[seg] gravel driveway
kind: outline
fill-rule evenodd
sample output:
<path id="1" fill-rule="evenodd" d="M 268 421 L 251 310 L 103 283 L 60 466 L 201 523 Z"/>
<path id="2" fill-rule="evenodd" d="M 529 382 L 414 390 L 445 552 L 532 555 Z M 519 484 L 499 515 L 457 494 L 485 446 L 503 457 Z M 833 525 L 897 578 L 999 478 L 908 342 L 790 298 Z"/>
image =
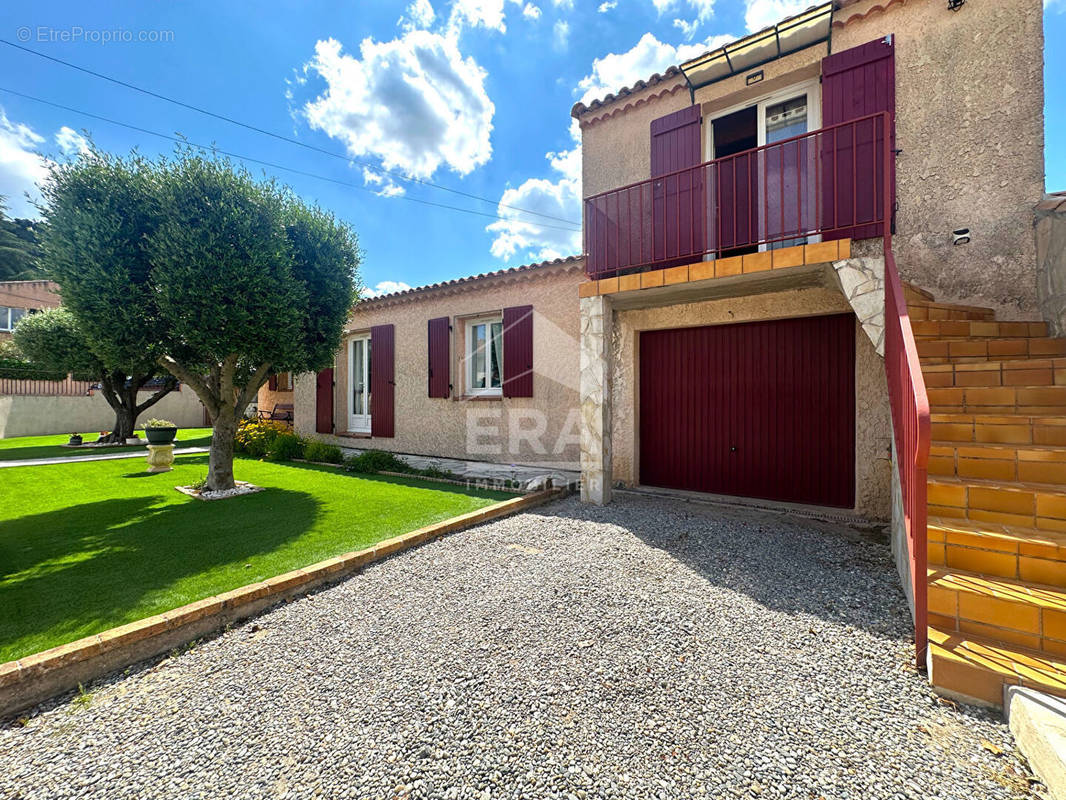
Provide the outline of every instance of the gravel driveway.
<path id="1" fill-rule="evenodd" d="M 764 798 L 1003 798 L 1028 796 L 1028 770 L 1015 758 L 1009 733 L 992 715 L 939 702 L 912 668 L 904 601 L 884 541 L 839 526 L 631 495 L 604 509 L 584 507 L 572 498 L 450 537 L 388 560 L 333 588 L 300 600 L 153 666 L 93 687 L 90 696 L 54 705 L 0 731 L 0 798 L 424 797 L 429 798 L 757 797 Z"/>

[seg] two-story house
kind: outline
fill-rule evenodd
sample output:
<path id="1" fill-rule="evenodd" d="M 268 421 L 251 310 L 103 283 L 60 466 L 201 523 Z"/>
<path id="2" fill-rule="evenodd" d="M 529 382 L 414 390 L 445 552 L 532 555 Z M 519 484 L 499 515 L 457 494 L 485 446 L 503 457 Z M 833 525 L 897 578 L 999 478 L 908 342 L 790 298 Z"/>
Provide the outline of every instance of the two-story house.
<path id="1" fill-rule="evenodd" d="M 894 553 L 914 612 L 916 657 L 940 690 L 990 703 L 1001 703 L 1003 686 L 1022 683 L 1066 695 L 1066 343 L 1040 317 L 1049 300 L 1033 234 L 1034 212 L 1043 195 L 1042 7 L 1040 0 L 839 0 L 812 7 L 799 15 L 571 110 L 582 131 L 584 258 L 480 276 L 373 300 L 355 307 L 335 369 L 296 379 L 296 427 L 337 441 L 425 455 L 474 458 L 470 420 L 490 409 L 531 419 L 580 452 L 583 500 L 604 504 L 618 487 L 645 487 L 892 520 Z M 481 458 L 529 462 L 545 459 L 542 446 Z M 566 438 L 576 423 L 579 445 Z"/>

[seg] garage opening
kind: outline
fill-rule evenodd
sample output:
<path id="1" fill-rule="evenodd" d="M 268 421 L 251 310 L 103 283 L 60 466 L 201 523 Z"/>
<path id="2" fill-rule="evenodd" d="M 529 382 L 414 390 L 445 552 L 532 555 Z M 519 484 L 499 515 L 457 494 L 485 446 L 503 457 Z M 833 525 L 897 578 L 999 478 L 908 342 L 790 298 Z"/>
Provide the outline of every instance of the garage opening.
<path id="1" fill-rule="evenodd" d="M 855 326 L 853 314 L 640 332 L 639 476 L 643 485 L 851 509 L 855 502 Z"/>

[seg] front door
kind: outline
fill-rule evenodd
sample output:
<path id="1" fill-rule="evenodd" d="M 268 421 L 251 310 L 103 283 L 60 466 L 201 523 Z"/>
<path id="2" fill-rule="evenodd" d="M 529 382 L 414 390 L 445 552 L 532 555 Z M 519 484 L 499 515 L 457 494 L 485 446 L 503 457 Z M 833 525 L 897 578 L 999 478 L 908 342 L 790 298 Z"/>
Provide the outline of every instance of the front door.
<path id="1" fill-rule="evenodd" d="M 349 365 L 348 375 L 349 393 L 349 431 L 369 434 L 371 430 L 371 395 L 370 391 L 371 343 L 369 334 L 349 339 Z"/>

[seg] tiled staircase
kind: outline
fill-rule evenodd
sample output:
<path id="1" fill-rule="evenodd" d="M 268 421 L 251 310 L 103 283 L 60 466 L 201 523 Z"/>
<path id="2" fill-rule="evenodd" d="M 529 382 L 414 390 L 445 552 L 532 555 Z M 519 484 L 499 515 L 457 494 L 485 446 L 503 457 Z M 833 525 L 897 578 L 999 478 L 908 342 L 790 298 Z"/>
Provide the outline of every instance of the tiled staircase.
<path id="1" fill-rule="evenodd" d="M 930 680 L 941 690 L 1001 705 L 1004 684 L 1020 684 L 1066 696 L 1066 339 L 1049 338 L 1045 323 L 996 321 L 990 309 L 935 302 L 929 294 L 909 285 L 905 291 L 931 407 L 931 443 L 928 476 L 928 587 Z"/>

